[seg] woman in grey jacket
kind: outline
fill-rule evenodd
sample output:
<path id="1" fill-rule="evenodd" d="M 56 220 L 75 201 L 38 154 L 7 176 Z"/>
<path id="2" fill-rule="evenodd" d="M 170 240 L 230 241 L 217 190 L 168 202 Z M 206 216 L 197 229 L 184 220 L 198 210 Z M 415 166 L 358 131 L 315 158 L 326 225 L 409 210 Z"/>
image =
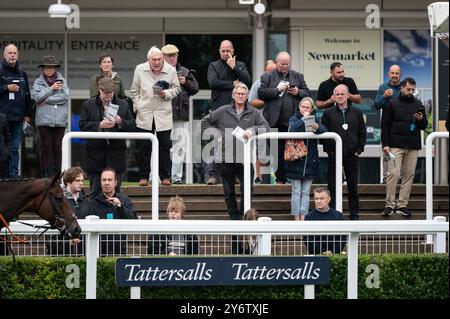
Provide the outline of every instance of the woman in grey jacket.
<path id="1" fill-rule="evenodd" d="M 36 114 L 35 123 L 39 130 L 41 145 L 41 177 L 48 177 L 60 171 L 61 167 L 62 153 L 61 151 L 62 141 L 68 121 L 68 111 L 69 89 L 65 80 L 57 70 L 61 66 L 54 56 L 44 56 L 42 62 L 38 67 L 40 68 L 42 73 L 40 77 L 35 80 L 32 91 L 32 97 L 36 103 Z M 49 172 L 51 154 L 53 154 L 53 164 L 54 172 Z"/>

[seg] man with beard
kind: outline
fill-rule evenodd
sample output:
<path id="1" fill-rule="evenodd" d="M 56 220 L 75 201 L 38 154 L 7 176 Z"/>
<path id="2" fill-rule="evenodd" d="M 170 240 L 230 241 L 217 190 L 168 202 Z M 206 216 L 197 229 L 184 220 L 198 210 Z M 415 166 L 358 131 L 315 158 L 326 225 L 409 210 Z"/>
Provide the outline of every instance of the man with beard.
<path id="1" fill-rule="evenodd" d="M 349 77 L 345 77 L 345 73 L 343 65 L 339 62 L 333 62 L 330 66 L 330 71 L 331 75 L 328 80 L 324 81 L 320 84 L 318 89 L 317 96 L 316 105 L 318 109 L 326 109 L 334 105 L 335 101 L 333 91 L 339 84 L 343 84 L 347 86 L 349 94 L 348 103 L 350 105 L 353 103 L 361 103 L 362 99 L 358 89 L 354 80 Z"/>
<path id="2" fill-rule="evenodd" d="M 401 76 L 402 74 L 400 66 L 396 65 L 392 65 L 389 69 L 388 75 L 389 81 L 380 85 L 375 98 L 374 102 L 374 106 L 376 110 L 385 110 L 388 106 L 391 101 L 399 96 L 401 88 Z M 389 156 L 383 153 L 383 183 L 386 183 L 386 178 L 389 160 Z M 399 176 L 399 183 L 401 183 L 401 176 Z"/>
<path id="3" fill-rule="evenodd" d="M 381 125 L 381 137 L 383 152 L 392 158 L 391 163 L 388 168 L 386 183 L 386 199 L 385 208 L 382 215 L 386 217 L 392 215 L 394 211 L 408 218 L 411 214 L 407 207 L 416 167 L 418 153 L 421 148 L 421 130 L 425 129 L 428 123 L 426 118 L 425 109 L 420 100 L 415 99 L 413 94 L 416 87 L 415 79 L 407 77 L 401 83 L 401 91 L 399 97 L 391 101 L 388 107 L 383 111 Z M 398 200 L 395 202 L 397 181 L 400 172 L 402 170 L 403 176 Z"/>

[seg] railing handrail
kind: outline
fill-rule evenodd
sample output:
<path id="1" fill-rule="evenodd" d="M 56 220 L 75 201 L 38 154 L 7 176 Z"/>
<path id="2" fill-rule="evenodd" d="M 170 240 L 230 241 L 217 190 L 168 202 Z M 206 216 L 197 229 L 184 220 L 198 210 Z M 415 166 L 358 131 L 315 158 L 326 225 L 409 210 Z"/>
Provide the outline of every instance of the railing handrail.
<path id="1" fill-rule="evenodd" d="M 341 234 L 348 235 L 347 248 L 347 298 L 356 299 L 358 295 L 358 236 L 363 233 L 372 233 L 387 234 L 391 233 L 434 234 L 444 243 L 439 243 L 440 249 L 445 252 L 445 233 L 449 233 L 449 222 L 444 218 L 432 221 L 424 220 L 402 221 L 311 221 L 303 222 L 281 221 L 219 221 L 185 220 L 176 221 L 160 220 L 101 220 L 96 216 L 88 216 L 86 220 L 79 220 L 80 225 L 86 235 L 86 299 L 96 299 L 97 271 L 97 263 L 100 233 L 128 234 L 139 233 L 169 233 L 173 234 L 182 233 L 210 234 L 257 233 L 261 238 L 266 237 L 261 243 L 271 245 L 271 235 L 302 233 L 311 234 Z M 11 225 L 13 232 L 20 233 L 28 232 L 34 234 L 36 230 L 14 221 Z M 270 247 L 259 247 L 259 251 L 270 252 Z M 137 287 L 131 293 L 133 297 L 139 296 Z M 32 220 L 33 224 L 42 225 L 45 221 Z"/>
<path id="2" fill-rule="evenodd" d="M 433 132 L 427 136 L 425 145 L 426 149 L 425 148 L 426 156 L 426 220 L 433 220 L 433 140 L 436 138 L 449 138 L 449 132 Z"/>
<path id="3" fill-rule="evenodd" d="M 410 233 L 433 233 L 449 231 L 449 222 L 438 222 L 434 220 L 374 221 L 309 221 L 300 223 L 289 221 L 272 221 L 263 223 L 258 221 L 238 221 L 222 220 L 218 221 L 196 220 L 181 220 L 177 221 L 161 220 L 128 220 L 120 219 L 112 220 L 102 219 L 95 221 L 80 219 L 78 221 L 84 233 L 133 234 L 179 233 L 184 234 L 188 233 L 203 234 L 244 234 L 255 233 L 262 234 L 267 233 L 276 234 L 293 234 L 306 233 L 310 234 L 321 233 L 331 234 L 368 233 L 386 234 L 399 233 L 403 234 Z M 14 233 L 31 234 L 35 233 L 35 229 L 17 222 L 12 222 L 10 226 Z M 28 220 L 23 222 L 39 225 L 47 223 L 41 220 Z M 56 234 L 56 230 L 49 232 Z"/>
<path id="4" fill-rule="evenodd" d="M 332 132 L 328 132 L 317 134 L 310 132 L 270 132 L 256 135 L 249 139 L 244 145 L 244 181 L 250 181 L 251 176 L 250 171 L 250 167 L 251 157 L 250 157 L 253 141 L 257 139 L 285 139 L 289 138 L 314 139 L 333 139 L 336 143 L 335 151 L 336 179 L 336 191 L 335 196 L 336 210 L 343 212 L 342 208 L 342 138 L 336 133 Z M 244 212 L 251 208 L 251 183 L 245 182 L 244 185 Z"/>
<path id="5" fill-rule="evenodd" d="M 62 170 L 67 169 L 71 167 L 71 139 L 74 138 L 97 139 L 150 139 L 152 143 L 151 163 L 152 181 L 152 220 L 159 220 L 159 205 L 158 207 L 159 199 L 159 143 L 157 138 L 154 134 L 145 132 L 70 132 L 65 134 L 62 143 Z"/>

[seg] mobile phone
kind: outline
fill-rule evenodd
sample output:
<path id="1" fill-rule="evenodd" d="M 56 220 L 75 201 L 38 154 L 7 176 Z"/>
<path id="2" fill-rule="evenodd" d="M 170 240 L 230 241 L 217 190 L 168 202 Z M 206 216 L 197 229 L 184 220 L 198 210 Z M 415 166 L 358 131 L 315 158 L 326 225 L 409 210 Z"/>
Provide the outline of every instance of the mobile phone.
<path id="1" fill-rule="evenodd" d="M 290 84 L 289 87 L 291 89 L 297 87 L 293 84 Z"/>
<path id="2" fill-rule="evenodd" d="M 63 83 L 63 80 L 61 79 L 56 79 L 55 82 L 59 83 Z"/>

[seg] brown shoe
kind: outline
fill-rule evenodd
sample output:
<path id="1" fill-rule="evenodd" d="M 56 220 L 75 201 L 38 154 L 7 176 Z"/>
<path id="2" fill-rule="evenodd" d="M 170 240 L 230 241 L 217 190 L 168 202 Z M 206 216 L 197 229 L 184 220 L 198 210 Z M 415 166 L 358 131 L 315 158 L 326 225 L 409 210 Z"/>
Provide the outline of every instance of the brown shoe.
<path id="1" fill-rule="evenodd" d="M 139 182 L 139 186 L 148 186 L 149 184 L 148 180 L 146 179 L 140 179 Z"/>
<path id="2" fill-rule="evenodd" d="M 169 179 L 166 178 L 162 180 L 161 183 L 163 186 L 171 186 L 171 183 Z"/>
<path id="3" fill-rule="evenodd" d="M 216 185 L 217 183 L 217 179 L 213 177 L 210 177 L 207 182 L 207 185 Z"/>

